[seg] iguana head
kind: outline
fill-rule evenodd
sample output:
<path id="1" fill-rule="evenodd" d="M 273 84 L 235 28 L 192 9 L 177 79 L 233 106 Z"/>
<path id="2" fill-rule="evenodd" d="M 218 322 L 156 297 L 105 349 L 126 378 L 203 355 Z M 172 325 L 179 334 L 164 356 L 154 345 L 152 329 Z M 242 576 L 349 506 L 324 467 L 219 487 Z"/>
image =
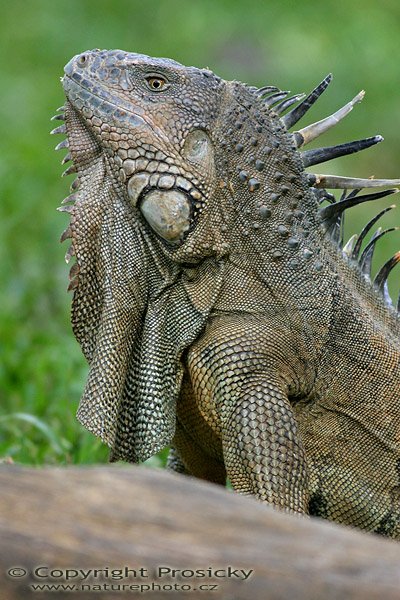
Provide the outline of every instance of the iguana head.
<path id="1" fill-rule="evenodd" d="M 72 318 L 73 329 L 90 363 L 90 373 L 78 414 L 81 421 L 113 448 L 115 458 L 145 459 L 172 440 L 175 423 L 175 402 L 182 374 L 180 355 L 201 332 L 222 284 L 224 268 L 227 262 L 251 265 L 266 286 L 270 280 L 299 277 L 299 273 L 317 273 L 323 268 L 319 255 L 324 234 L 320 224 L 325 221 L 325 229 L 336 232 L 343 208 L 387 192 L 358 197 L 354 194 L 319 211 L 315 187 L 368 187 L 391 183 L 307 174 L 304 167 L 371 146 L 382 139 L 378 136 L 346 144 L 299 153 L 298 149 L 339 121 L 363 97 L 362 93 L 331 117 L 293 133 L 288 132 L 328 86 L 330 75 L 308 97 L 292 97 L 272 86 L 256 89 L 237 82 L 224 81 L 209 70 L 183 66 L 174 61 L 119 51 L 92 50 L 76 56 L 66 65 L 63 85 L 67 99 L 63 112 L 56 117 L 66 122 L 54 132 L 66 132 L 68 139 L 57 146 L 69 150 L 66 160 L 74 161 L 66 173 L 78 173 L 63 209 L 71 214 L 71 223 L 62 237 L 73 241 L 67 256 L 76 255 L 76 263 L 71 270 L 71 287 L 74 291 Z"/>
<path id="2" fill-rule="evenodd" d="M 117 194 L 125 201 L 140 220 L 146 222 L 165 244 L 163 248 L 172 250 L 181 244 L 193 229 L 216 183 L 214 144 L 216 125 L 223 101 L 224 83 L 209 71 L 185 67 L 169 59 L 152 59 L 146 56 L 116 51 L 92 51 L 77 56 L 66 65 L 63 83 L 68 100 L 66 107 L 66 123 L 78 120 L 94 157 L 97 151 L 101 153 L 111 182 Z M 72 158 L 77 167 L 88 160 L 87 147 L 82 155 L 82 140 L 69 136 L 69 147 Z"/>

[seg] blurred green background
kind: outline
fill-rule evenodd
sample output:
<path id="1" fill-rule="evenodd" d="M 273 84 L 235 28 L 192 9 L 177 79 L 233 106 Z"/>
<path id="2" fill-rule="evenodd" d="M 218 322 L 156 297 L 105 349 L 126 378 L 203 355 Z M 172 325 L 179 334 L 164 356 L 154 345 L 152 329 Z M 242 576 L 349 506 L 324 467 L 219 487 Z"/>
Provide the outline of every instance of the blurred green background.
<path id="1" fill-rule="evenodd" d="M 75 421 L 75 412 L 88 369 L 68 325 L 70 298 L 66 293 L 68 269 L 63 259 L 66 248 L 57 243 L 68 218 L 55 210 L 68 191 L 70 181 L 61 180 L 60 154 L 52 151 L 59 139 L 47 135 L 52 127 L 49 120 L 64 99 L 59 81 L 64 64 L 75 54 L 90 48 L 119 48 L 157 56 L 168 56 L 188 65 L 207 66 L 225 78 L 242 80 L 255 85 L 273 84 L 293 92 L 308 91 L 331 70 L 336 79 L 308 118 L 316 120 L 334 111 L 365 87 L 367 94 L 363 104 L 325 138 L 327 145 L 380 133 L 386 138 L 385 143 L 359 154 L 323 166 L 322 171 L 357 176 L 400 177 L 400 52 L 400 3 L 396 0 L 329 1 L 149 0 L 15 0 L 1 2 L 0 34 L 1 90 L 0 111 L 0 295 L 0 457 L 10 457 L 16 462 L 33 464 L 98 462 L 107 460 L 107 449 Z M 348 220 L 347 237 L 359 229 L 384 203 L 379 206 L 354 208 Z M 377 265 L 400 247 L 400 234 L 393 233 L 379 248 Z M 400 210 L 387 215 L 384 225 L 400 222 Z M 398 272 L 392 276 L 391 290 L 397 291 Z"/>

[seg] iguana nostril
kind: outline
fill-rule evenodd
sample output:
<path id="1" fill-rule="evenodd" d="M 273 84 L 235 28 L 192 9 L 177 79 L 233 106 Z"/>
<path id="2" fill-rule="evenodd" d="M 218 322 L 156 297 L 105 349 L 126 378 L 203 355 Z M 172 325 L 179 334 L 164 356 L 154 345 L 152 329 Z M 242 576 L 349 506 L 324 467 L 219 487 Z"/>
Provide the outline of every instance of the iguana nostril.
<path id="1" fill-rule="evenodd" d="M 77 65 L 82 68 L 86 67 L 89 61 L 88 59 L 88 55 L 84 53 L 79 56 L 77 60 Z"/>

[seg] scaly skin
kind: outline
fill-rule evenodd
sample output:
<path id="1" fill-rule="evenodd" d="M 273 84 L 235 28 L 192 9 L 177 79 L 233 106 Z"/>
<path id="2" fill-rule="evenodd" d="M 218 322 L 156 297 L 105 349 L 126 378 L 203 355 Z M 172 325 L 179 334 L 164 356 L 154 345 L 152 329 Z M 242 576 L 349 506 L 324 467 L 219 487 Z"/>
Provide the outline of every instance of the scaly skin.
<path id="1" fill-rule="evenodd" d="M 71 237 L 77 263 L 72 273 L 74 332 L 91 366 L 78 416 L 82 423 L 112 447 L 112 459 L 142 461 L 172 442 L 169 468 L 222 484 L 229 478 L 234 489 L 291 512 L 316 515 L 394 537 L 400 537 L 399 322 L 395 310 L 388 308 L 354 263 L 347 260 L 327 236 L 318 216 L 318 202 L 304 171 L 301 155 L 278 115 L 266 105 L 255 88 L 220 79 L 211 72 L 137 54 L 94 50 L 73 58 L 66 67 L 63 81 L 66 97 L 65 118 L 70 152 L 78 177 L 70 207 L 71 223 L 63 238 Z"/>

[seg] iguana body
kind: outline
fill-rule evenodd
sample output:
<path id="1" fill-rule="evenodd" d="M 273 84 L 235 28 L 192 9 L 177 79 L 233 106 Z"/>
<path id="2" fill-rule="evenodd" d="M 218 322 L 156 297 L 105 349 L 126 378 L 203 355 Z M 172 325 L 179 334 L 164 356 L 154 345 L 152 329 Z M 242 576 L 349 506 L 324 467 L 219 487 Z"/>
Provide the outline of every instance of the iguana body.
<path id="1" fill-rule="evenodd" d="M 226 82 L 207 70 L 185 67 L 173 61 L 117 51 L 92 51 L 75 57 L 66 67 L 63 82 L 67 98 L 64 116 L 68 141 L 58 146 L 68 148 L 78 177 L 66 208 L 72 220 L 62 239 L 71 238 L 77 261 L 72 271 L 74 331 L 91 366 L 78 415 L 82 423 L 112 447 L 112 459 L 143 460 L 172 442 L 169 467 L 224 485 L 228 476 L 234 489 L 293 512 L 308 513 L 400 538 L 400 351 L 398 315 L 377 292 L 378 287 L 387 295 L 386 278 L 398 255 L 380 272 L 374 286 L 362 275 L 356 259 L 360 250 L 355 241 L 343 251 L 336 243 L 344 203 L 320 209 L 314 186 L 371 187 L 380 182 L 308 176 L 303 167 L 380 142 L 378 137 L 319 151 L 299 153 L 297 148 L 334 123 L 328 120 L 292 134 L 287 132 L 326 87 L 329 77 L 283 119 L 278 116 L 299 98 L 289 99 L 275 88 L 254 89 L 237 82 Z M 362 268 L 368 272 L 373 242 L 362 256 Z M 352 193 L 343 200 L 346 206 L 364 200 Z M 347 114 L 361 94 L 338 115 Z"/>

